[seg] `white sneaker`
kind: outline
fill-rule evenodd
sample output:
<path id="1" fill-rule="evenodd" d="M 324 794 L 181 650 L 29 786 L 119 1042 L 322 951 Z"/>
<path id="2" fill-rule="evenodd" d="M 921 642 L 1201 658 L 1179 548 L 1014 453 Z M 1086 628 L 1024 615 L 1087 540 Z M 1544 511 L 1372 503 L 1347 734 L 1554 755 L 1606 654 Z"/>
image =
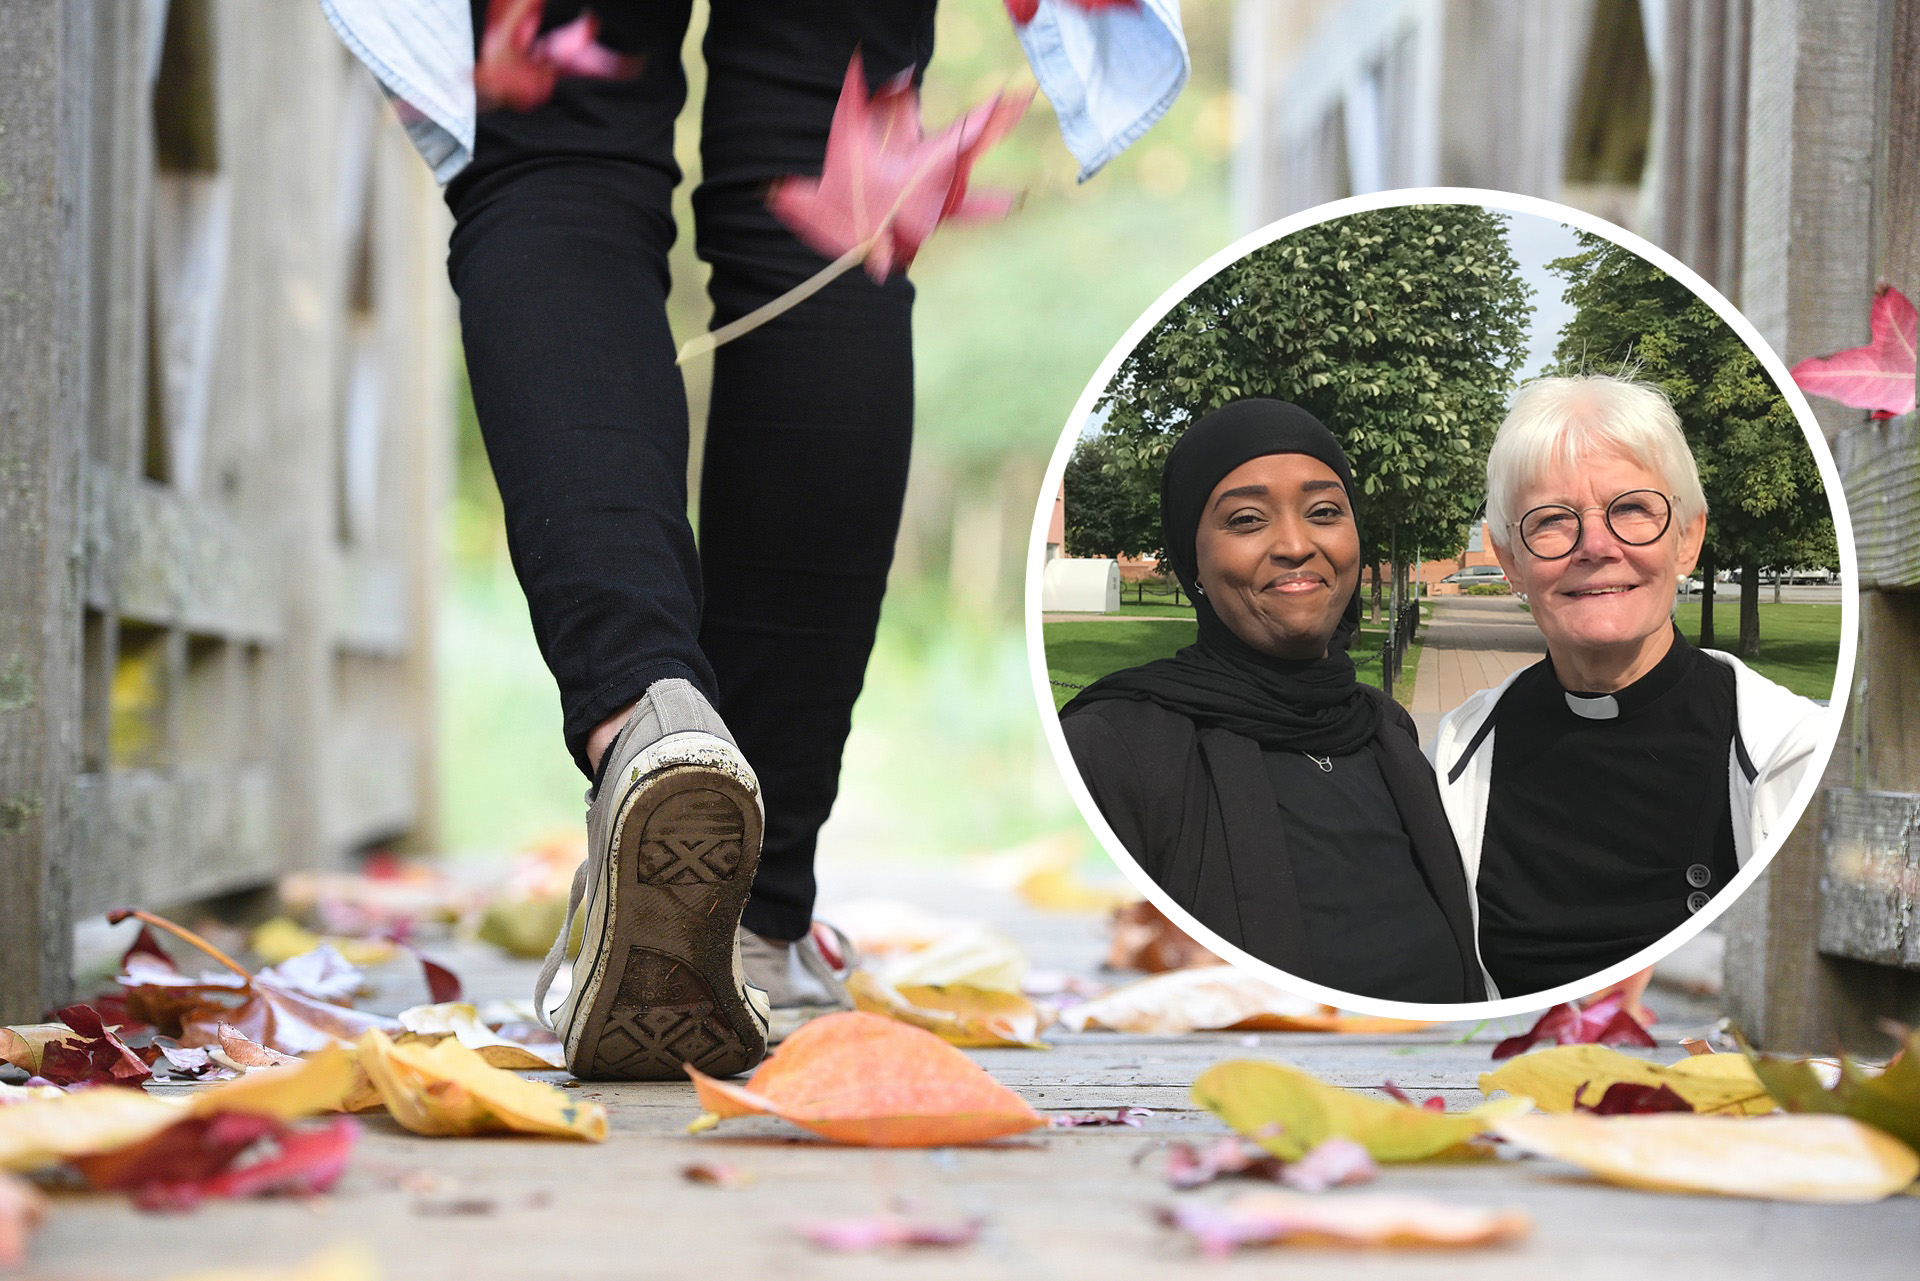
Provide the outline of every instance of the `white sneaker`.
<path id="1" fill-rule="evenodd" d="M 589 795 L 587 857 L 574 879 L 567 918 L 536 983 L 535 1005 L 562 1041 L 568 1068 L 583 1079 L 684 1079 L 684 1063 L 716 1077 L 739 1074 L 755 1066 L 766 1054 L 769 1013 L 766 993 L 748 983 L 735 935 L 757 866 L 764 816 L 756 778 L 715 711 L 691 682 L 673 678 L 652 684 L 610 746 L 598 793 Z M 577 912 L 585 916 L 578 955 L 567 955 Z M 563 994 L 552 992 L 561 973 L 568 975 Z"/>
<path id="2" fill-rule="evenodd" d="M 738 941 L 748 982 L 766 993 L 770 1009 L 768 1044 L 778 1044 L 813 1017 L 856 1008 L 843 983 L 860 961 L 856 950 L 845 934 L 826 922 L 814 921 L 808 935 L 793 943 L 767 939 L 743 928 L 738 931 Z"/>

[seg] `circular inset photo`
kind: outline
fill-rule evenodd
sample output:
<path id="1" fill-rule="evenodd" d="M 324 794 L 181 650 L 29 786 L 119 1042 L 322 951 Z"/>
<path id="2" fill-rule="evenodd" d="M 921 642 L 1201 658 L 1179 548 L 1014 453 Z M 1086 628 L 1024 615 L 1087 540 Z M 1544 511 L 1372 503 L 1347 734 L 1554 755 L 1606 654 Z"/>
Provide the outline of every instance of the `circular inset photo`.
<path id="1" fill-rule="evenodd" d="M 1028 581 L 1028 632 L 1037 692 L 1057 760 L 1097 837 L 1143 892 L 1205 946 L 1320 1001 L 1385 1016 L 1461 1018 L 1526 1011 L 1624 982 L 1706 927 L 1756 880 L 1811 798 L 1839 730 L 1834 691 L 1849 688 L 1855 641 L 1854 549 L 1833 459 L 1781 361 L 1730 303 L 1670 255 L 1588 213 L 1506 193 L 1430 188 L 1341 201 L 1251 234 L 1187 276 L 1129 330 L 1086 389 L 1054 457 L 1037 517 Z"/>

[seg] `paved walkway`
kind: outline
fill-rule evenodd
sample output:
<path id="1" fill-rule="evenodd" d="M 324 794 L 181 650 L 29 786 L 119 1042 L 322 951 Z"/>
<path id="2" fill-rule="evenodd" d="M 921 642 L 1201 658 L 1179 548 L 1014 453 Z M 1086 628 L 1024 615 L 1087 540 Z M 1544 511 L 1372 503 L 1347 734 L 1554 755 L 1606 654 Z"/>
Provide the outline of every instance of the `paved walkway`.
<path id="1" fill-rule="evenodd" d="M 1495 686 L 1514 671 L 1536 663 L 1546 652 L 1543 638 L 1525 610 L 1510 596 L 1492 597 L 1447 597 L 1434 600 L 1434 612 L 1424 631 L 1424 644 L 1411 708 L 1424 745 L 1430 742 L 1442 717 L 1474 692 Z"/>
<path id="2" fill-rule="evenodd" d="M 1437 1162 L 1385 1169 L 1375 1189 L 1527 1211 L 1535 1223 L 1529 1238 L 1500 1250 L 1414 1251 L 1256 1250 L 1224 1263 L 1204 1260 L 1154 1220 L 1153 1207 L 1181 1199 L 1213 1202 L 1254 1185 L 1229 1183 L 1176 1195 L 1162 1183 L 1151 1148 L 1173 1139 L 1209 1140 L 1225 1127 L 1193 1104 L 1187 1091 L 1197 1073 L 1223 1059 L 1252 1056 L 1291 1062 L 1339 1084 L 1370 1089 L 1389 1079 L 1422 1097 L 1440 1093 L 1452 1109 L 1475 1103 L 1494 1039 L 1526 1024 L 1519 1018 L 1392 1036 L 1198 1034 L 1189 1036 L 1049 1035 L 1053 1050 L 975 1050 L 974 1058 L 1043 1111 L 1151 1107 L 1141 1127 L 1068 1129 L 972 1148 L 891 1151 L 832 1146 L 772 1120 L 735 1121 L 697 1138 L 684 1130 L 698 1110 L 689 1084 L 584 1084 L 577 1092 L 609 1107 L 612 1136 L 599 1146 L 513 1138 L 423 1139 L 371 1115 L 341 1185 L 325 1199 L 209 1203 L 191 1215 L 141 1215 L 118 1195 L 63 1192 L 31 1248 L 26 1271 L 39 1277 L 165 1277 L 217 1266 L 286 1265 L 332 1243 L 359 1242 L 376 1257 L 385 1281 L 448 1281 L 682 1277 L 862 1281 L 867 1278 L 1231 1278 L 1445 1278 L 1469 1281 L 1607 1278 L 1666 1272 L 1705 1277 L 1803 1277 L 1840 1271 L 1848 1281 L 1910 1276 L 1920 1249 L 1920 1204 L 1901 1196 L 1871 1207 L 1829 1207 L 1640 1193 L 1594 1183 L 1566 1167 L 1533 1161 Z M 821 866 L 823 915 L 846 899 L 880 895 L 990 922 L 1020 941 L 1035 966 L 1092 972 L 1106 945 L 1099 915 L 1039 913 L 948 863 L 836 866 Z M 962 1251 L 843 1256 L 824 1254 L 793 1235 L 795 1221 L 883 1212 L 901 1205 L 929 1218 L 983 1217 L 983 1239 Z M 525 995 L 536 967 L 478 947 L 435 949 L 460 969 L 472 998 Z M 1700 1000 L 1655 990 L 1661 1062 L 1678 1057 L 1677 1038 L 1704 1032 L 1717 1011 Z M 752 1170 L 751 1185 L 728 1190 L 686 1182 L 680 1170 L 703 1160 Z M 401 1005 L 419 996 L 393 992 L 381 1004 Z"/>

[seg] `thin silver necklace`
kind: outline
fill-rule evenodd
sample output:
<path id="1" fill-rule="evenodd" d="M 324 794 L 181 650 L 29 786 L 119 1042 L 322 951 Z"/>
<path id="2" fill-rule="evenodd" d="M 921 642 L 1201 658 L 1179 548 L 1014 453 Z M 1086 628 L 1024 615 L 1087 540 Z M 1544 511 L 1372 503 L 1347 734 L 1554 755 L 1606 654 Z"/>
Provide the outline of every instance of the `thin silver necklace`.
<path id="1" fill-rule="evenodd" d="M 1324 773 L 1331 773 L 1333 769 L 1333 764 L 1331 756 L 1321 757 L 1305 751 L 1301 752 Z"/>

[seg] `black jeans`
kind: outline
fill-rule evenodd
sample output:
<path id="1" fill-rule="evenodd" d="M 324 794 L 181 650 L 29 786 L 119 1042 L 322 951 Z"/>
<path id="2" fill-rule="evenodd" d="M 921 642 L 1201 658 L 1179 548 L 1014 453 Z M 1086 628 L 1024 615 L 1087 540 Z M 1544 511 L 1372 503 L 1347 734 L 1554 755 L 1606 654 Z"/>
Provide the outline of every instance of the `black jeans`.
<path id="1" fill-rule="evenodd" d="M 798 939 L 811 921 L 815 838 L 835 799 L 841 755 L 873 640 L 905 492 L 912 417 L 911 286 L 901 277 L 878 286 L 859 270 L 715 354 L 697 544 L 687 516 L 688 407 L 665 311 L 676 168 L 672 132 L 687 92 L 680 56 L 689 0 L 596 0 L 604 44 L 646 59 L 637 80 L 562 79 L 550 103 L 523 114 L 501 109 L 481 115 L 473 161 L 446 189 L 456 224 L 449 253 L 476 410 L 504 506 L 509 546 L 541 650 L 560 687 L 566 743 L 584 771 L 589 732 L 661 678 L 685 677 L 709 695 L 759 776 L 767 809 L 766 840 L 744 924 L 767 937 Z M 709 74 L 700 135 L 704 177 L 694 196 L 697 252 L 709 265 L 716 328 L 782 293 L 826 265 L 766 210 L 765 186 L 777 176 L 818 173 L 835 102 L 856 46 L 873 84 L 931 57 L 933 0 L 714 0 L 704 51 Z M 554 0 L 548 26 L 573 19 L 581 5 Z M 488 4 L 474 0 L 476 32 Z"/>

